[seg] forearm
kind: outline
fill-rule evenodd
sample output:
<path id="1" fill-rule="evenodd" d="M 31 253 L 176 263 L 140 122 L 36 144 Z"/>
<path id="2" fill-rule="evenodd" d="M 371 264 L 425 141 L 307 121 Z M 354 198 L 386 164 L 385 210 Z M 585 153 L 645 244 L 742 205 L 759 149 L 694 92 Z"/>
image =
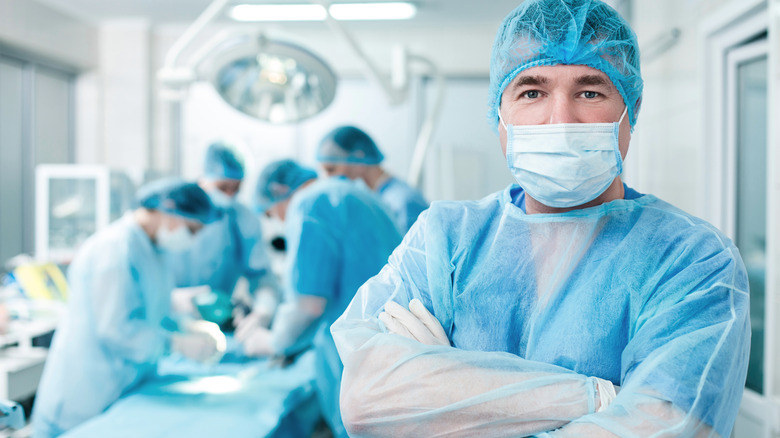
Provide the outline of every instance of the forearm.
<path id="1" fill-rule="evenodd" d="M 165 354 L 169 351 L 171 333 L 162 327 L 153 327 L 148 322 L 141 320 L 130 320 L 119 323 L 115 322 L 116 326 L 111 329 L 99 331 L 98 336 L 105 349 L 111 351 L 118 356 L 135 363 L 145 363 L 156 359 Z"/>
<path id="2" fill-rule="evenodd" d="M 711 426 L 675 406 L 657 393 L 652 395 L 637 393 L 627 391 L 620 394 L 613 404 L 606 411 L 585 416 L 564 426 L 557 430 L 539 436 L 548 438 L 557 437 L 638 437 L 654 436 L 721 437 Z"/>
<path id="3" fill-rule="evenodd" d="M 595 411 L 595 387 L 593 379 L 554 366 L 527 361 L 507 353 L 471 352 L 448 347 L 431 347 L 394 335 L 376 332 L 366 343 L 342 357 L 345 366 L 341 396 L 342 414 L 348 429 L 353 436 L 473 436 L 477 434 L 488 436 L 522 436 L 555 429 Z M 334 336 L 351 336 L 334 325 Z M 366 333 L 353 333 L 357 339 L 366 337 Z M 366 327 L 353 327 L 355 331 Z"/>
<path id="4" fill-rule="evenodd" d="M 295 301 L 282 303 L 278 308 L 272 327 L 272 347 L 275 353 L 280 354 L 287 352 L 290 348 L 295 346 L 301 338 L 314 323 L 318 321 L 324 310 L 326 299 L 319 297 L 312 297 L 307 296 L 300 297 Z"/>

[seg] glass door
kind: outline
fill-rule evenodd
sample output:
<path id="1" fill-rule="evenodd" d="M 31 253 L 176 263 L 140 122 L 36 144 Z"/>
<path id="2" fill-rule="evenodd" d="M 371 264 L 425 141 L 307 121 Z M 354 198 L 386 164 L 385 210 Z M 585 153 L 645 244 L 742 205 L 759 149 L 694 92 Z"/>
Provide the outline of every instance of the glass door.
<path id="1" fill-rule="evenodd" d="M 766 39 L 760 40 L 734 49 L 728 56 L 729 98 L 729 136 L 730 142 L 728 162 L 733 170 L 730 198 L 730 205 L 733 210 L 730 233 L 740 251 L 747 270 L 750 290 L 750 310 L 752 333 L 750 357 L 746 387 L 759 394 L 765 394 L 765 326 L 767 255 L 767 160 L 768 67 Z"/>

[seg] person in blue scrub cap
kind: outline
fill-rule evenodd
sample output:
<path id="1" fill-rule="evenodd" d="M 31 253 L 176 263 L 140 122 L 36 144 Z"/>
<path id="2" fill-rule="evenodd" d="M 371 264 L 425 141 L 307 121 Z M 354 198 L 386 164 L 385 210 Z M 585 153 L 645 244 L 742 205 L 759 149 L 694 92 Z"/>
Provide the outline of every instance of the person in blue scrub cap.
<path id="1" fill-rule="evenodd" d="M 428 204 L 420 192 L 401 180 L 387 173 L 380 165 L 384 158 L 372 138 L 361 129 L 351 126 L 341 126 L 328 133 L 320 142 L 317 153 L 317 159 L 326 175 L 330 176 L 343 175 L 351 179 L 362 179 L 373 191 L 377 192 L 384 203 L 390 208 L 402 233 L 407 232 L 421 212 L 428 208 Z"/>
<path id="2" fill-rule="evenodd" d="M 213 357 L 217 347 L 215 339 L 203 335 L 169 331 L 168 316 L 174 280 L 169 258 L 171 254 L 187 250 L 194 242 L 194 236 L 206 225 L 217 219 L 219 213 L 206 194 L 197 184 L 169 178 L 140 187 L 137 199 L 138 207 L 91 237 L 82 245 L 67 272 L 70 291 L 67 314 L 57 328 L 36 396 L 32 418 L 35 437 L 56 437 L 102 412 L 118 399 L 154 373 L 158 358 L 174 350 L 194 360 L 207 360 Z"/>
<path id="3" fill-rule="evenodd" d="M 236 337 L 243 343 L 245 352 L 257 356 L 291 355 L 313 341 L 317 356 L 317 395 L 324 418 L 335 436 L 346 436 L 340 417 L 338 400 L 341 371 L 341 364 L 329 331 L 330 324 L 344 311 L 360 285 L 378 272 L 402 238 L 386 208 L 370 190 L 343 177 L 316 179 L 316 172 L 287 159 L 269 164 L 263 171 L 257 185 L 257 204 L 259 210 L 284 221 L 287 244 L 287 264 L 283 279 L 286 299 L 280 306 L 269 330 L 262 327 L 241 323 L 236 331 Z"/>
<path id="4" fill-rule="evenodd" d="M 256 215 L 236 199 L 244 177 L 244 166 L 239 154 L 232 146 L 222 142 L 216 142 L 209 145 L 206 152 L 203 169 L 203 175 L 197 182 L 208 194 L 214 204 L 224 210 L 221 218 L 203 229 L 192 248 L 177 259 L 177 286 L 184 287 L 207 285 L 211 288 L 211 294 L 224 295 L 228 299 L 232 296 L 240 277 L 248 281 L 248 292 L 254 297 L 256 314 L 267 327 L 278 300 L 278 286 L 270 267 L 270 259 L 262 238 L 260 223 Z M 236 312 L 237 320 L 244 316 L 241 312 Z"/>
<path id="5" fill-rule="evenodd" d="M 352 436 L 702 436 L 727 437 L 731 433 L 745 384 L 750 338 L 748 284 L 744 265 L 734 244 L 713 226 L 651 195 L 636 192 L 621 182 L 622 165 L 641 104 L 642 88 L 637 41 L 632 29 L 615 10 L 598 0 L 526 0 L 506 17 L 495 38 L 491 66 L 489 123 L 497 128 L 510 171 L 518 183 L 478 201 L 435 202 L 418 219 L 380 273 L 362 286 L 345 313 L 331 327 L 344 366 L 341 405 L 345 426 Z"/>

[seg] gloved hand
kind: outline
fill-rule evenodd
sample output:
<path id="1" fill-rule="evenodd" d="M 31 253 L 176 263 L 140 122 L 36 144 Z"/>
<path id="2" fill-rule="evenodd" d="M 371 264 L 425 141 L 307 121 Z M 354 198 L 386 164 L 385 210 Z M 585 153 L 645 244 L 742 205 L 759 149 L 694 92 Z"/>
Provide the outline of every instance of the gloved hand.
<path id="1" fill-rule="evenodd" d="M 205 362 L 214 358 L 218 351 L 217 346 L 217 341 L 212 337 L 204 333 L 177 333 L 172 335 L 171 344 L 171 349 L 190 359 L 201 362 Z"/>
<path id="2" fill-rule="evenodd" d="M 384 324 L 390 333 L 397 334 L 428 345 L 440 345 L 451 346 L 450 342 L 443 328 L 439 322 L 425 307 L 419 299 L 412 299 L 409 304 L 409 310 L 407 310 L 396 302 L 392 301 L 385 304 L 385 311 L 380 314 L 379 318 Z"/>
<path id="3" fill-rule="evenodd" d="M 234 333 L 236 339 L 242 343 L 245 354 L 249 356 L 259 357 L 264 356 L 273 356 L 275 353 L 272 340 L 273 340 L 272 332 L 268 329 L 248 320 L 250 318 L 245 318 Z"/>
<path id="4" fill-rule="evenodd" d="M 234 293 L 232 300 L 234 305 L 233 314 L 233 323 L 236 328 L 247 318 L 252 322 L 248 324 L 255 324 L 269 328 L 277 307 L 279 303 L 276 291 L 269 287 L 263 287 L 255 292 L 255 298 L 253 304 L 249 295 L 243 296 Z"/>

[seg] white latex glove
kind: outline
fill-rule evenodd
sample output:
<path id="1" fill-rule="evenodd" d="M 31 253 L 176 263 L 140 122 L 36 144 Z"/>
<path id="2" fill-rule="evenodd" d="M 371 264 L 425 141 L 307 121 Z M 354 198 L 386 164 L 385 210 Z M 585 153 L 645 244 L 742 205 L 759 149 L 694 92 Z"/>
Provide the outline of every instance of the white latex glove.
<path id="1" fill-rule="evenodd" d="M 267 328 L 254 324 L 245 324 L 249 318 L 245 318 L 240 326 L 236 329 L 235 334 L 236 339 L 242 343 L 245 354 L 249 356 L 259 357 L 264 356 L 273 356 L 275 353 L 272 340 L 273 340 L 272 332 Z"/>
<path id="2" fill-rule="evenodd" d="M 237 327 L 242 323 L 245 318 L 250 317 L 254 324 L 269 328 L 279 302 L 275 290 L 265 287 L 256 291 L 256 296 L 253 304 L 248 293 L 245 295 L 234 292 L 232 299 L 234 303 L 234 308 L 232 313 L 234 326 Z M 248 313 L 246 309 L 252 309 Z"/>
<path id="3" fill-rule="evenodd" d="M 604 410 L 609 406 L 616 396 L 619 389 L 619 387 L 616 387 L 612 382 L 600 378 L 594 377 L 596 381 L 596 387 L 599 397 L 599 405 L 596 410 L 596 412 L 600 412 Z"/>
<path id="4" fill-rule="evenodd" d="M 190 359 L 201 362 L 205 362 L 209 361 L 217 355 L 218 351 L 217 342 L 213 337 L 203 333 L 178 333 L 172 335 L 171 344 L 172 350 L 177 352 Z"/>
<path id="5" fill-rule="evenodd" d="M 385 311 L 380 314 L 379 318 L 384 324 L 390 333 L 397 334 L 428 345 L 438 345 L 451 346 L 450 342 L 443 328 L 439 322 L 425 307 L 419 299 L 412 299 L 409 304 L 409 310 L 407 310 L 396 302 L 392 301 L 385 304 Z"/>

